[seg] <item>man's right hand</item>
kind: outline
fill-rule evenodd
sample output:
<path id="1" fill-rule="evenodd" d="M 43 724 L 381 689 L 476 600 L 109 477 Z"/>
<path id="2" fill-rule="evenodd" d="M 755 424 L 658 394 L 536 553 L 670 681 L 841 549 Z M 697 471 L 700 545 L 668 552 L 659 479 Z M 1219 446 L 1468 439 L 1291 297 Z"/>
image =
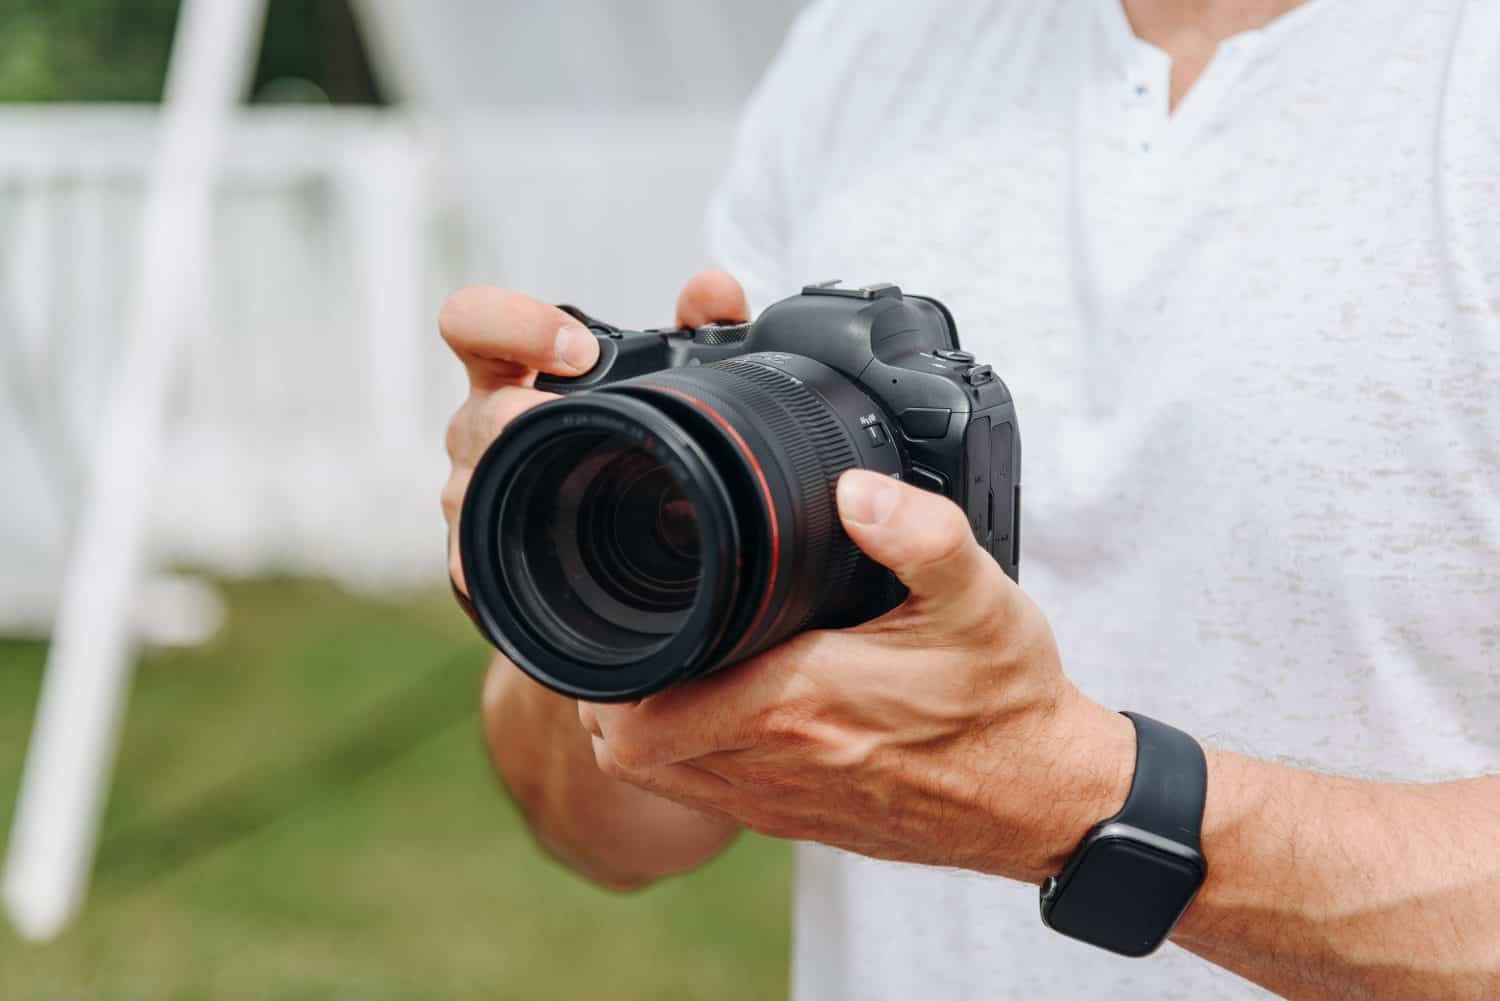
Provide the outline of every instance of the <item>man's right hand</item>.
<path id="1" fill-rule="evenodd" d="M 661 876 L 693 868 L 717 854 L 731 841 L 739 826 L 727 817 L 703 814 L 604 776 L 597 768 L 589 737 L 579 725 L 576 703 L 533 682 L 499 654 L 485 683 L 482 712 L 492 761 L 527 818 L 541 846 L 585 875 L 613 888 L 637 887 Z M 522 294 L 494 288 L 469 288 L 451 295 L 438 316 L 441 334 L 466 368 L 470 394 L 449 422 L 445 440 L 452 468 L 442 492 L 442 506 L 448 528 L 450 573 L 457 589 L 468 595 L 456 539 L 463 498 L 477 461 L 510 420 L 555 395 L 533 389 L 539 371 L 567 377 L 586 373 L 598 358 L 598 346 L 588 330 L 563 311 Z M 738 282 L 721 271 L 700 273 L 685 286 L 678 300 L 676 322 L 684 326 L 748 320 L 748 307 Z"/>

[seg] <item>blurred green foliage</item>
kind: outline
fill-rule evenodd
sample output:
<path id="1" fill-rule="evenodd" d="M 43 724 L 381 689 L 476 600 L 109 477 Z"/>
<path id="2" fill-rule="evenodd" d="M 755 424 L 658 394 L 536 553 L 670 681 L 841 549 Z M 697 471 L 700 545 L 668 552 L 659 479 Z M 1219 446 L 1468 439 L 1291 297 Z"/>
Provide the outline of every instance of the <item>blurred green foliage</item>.
<path id="1" fill-rule="evenodd" d="M 135 681 L 90 898 L 79 922 L 54 944 L 37 947 L 18 942 L 0 919 L 0 998 L 11 1001 L 201 999 L 256 1001 L 329 998 L 668 1001 L 762 1001 L 786 996 L 790 852 L 784 844 L 749 836 L 705 869 L 628 897 L 597 890 L 542 856 L 492 777 L 478 736 L 477 692 L 488 654 L 445 592 L 400 601 L 353 596 L 322 581 L 272 579 L 227 585 L 230 615 L 226 629 L 206 647 L 145 655 Z M 45 654 L 41 643 L 0 640 L 0 840 L 6 831 Z"/>
<path id="2" fill-rule="evenodd" d="M 3 0 L 0 4 L 0 101 L 157 101 L 161 95 L 179 0 Z M 383 103 L 347 0 L 269 0 L 264 35 L 251 94 L 270 101 L 319 92 L 333 103 Z M 283 87 L 286 81 L 309 83 L 314 87 Z"/>
<path id="3" fill-rule="evenodd" d="M 0 99 L 24 101 L 155 100 L 159 98 L 178 4 L 176 0 L 7 0 L 0 8 Z"/>

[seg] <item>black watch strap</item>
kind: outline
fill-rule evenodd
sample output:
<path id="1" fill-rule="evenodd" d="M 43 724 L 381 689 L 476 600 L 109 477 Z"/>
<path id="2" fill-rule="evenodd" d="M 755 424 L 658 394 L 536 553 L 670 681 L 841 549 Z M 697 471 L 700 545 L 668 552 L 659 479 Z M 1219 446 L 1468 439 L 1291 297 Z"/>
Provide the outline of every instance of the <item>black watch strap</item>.
<path id="1" fill-rule="evenodd" d="M 1201 851 L 1200 836 L 1206 791 L 1206 759 L 1200 744 L 1187 733 L 1137 713 L 1122 712 L 1135 725 L 1136 751 L 1134 779 L 1123 807 L 1105 823 L 1124 823 Z"/>
<path id="2" fill-rule="evenodd" d="M 1049 927 L 1071 937 L 1126 956 L 1145 956 L 1161 945 L 1202 886 L 1207 870 L 1201 851 L 1201 827 L 1206 795 L 1206 757 L 1200 745 L 1190 735 L 1145 716 L 1126 712 L 1136 731 L 1136 771 L 1125 804 L 1115 815 L 1091 827 L 1060 873 L 1042 883 L 1040 899 L 1042 919 Z"/>

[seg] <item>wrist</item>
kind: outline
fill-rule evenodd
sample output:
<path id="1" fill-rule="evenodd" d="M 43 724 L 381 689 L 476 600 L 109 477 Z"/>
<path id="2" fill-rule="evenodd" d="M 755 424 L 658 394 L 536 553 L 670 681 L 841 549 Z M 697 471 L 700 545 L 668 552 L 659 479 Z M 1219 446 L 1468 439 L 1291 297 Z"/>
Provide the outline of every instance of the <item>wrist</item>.
<path id="1" fill-rule="evenodd" d="M 1090 828 L 1119 811 L 1129 794 L 1134 772 L 1135 754 L 1135 729 L 1128 718 L 1075 692 L 1055 713 L 1046 738 L 1031 743 L 1041 753 L 1048 753 L 1050 759 L 1039 772 L 1046 777 L 1040 787 L 1031 791 L 1021 840 L 1024 847 L 1004 874 L 1034 884 L 1059 872 Z"/>

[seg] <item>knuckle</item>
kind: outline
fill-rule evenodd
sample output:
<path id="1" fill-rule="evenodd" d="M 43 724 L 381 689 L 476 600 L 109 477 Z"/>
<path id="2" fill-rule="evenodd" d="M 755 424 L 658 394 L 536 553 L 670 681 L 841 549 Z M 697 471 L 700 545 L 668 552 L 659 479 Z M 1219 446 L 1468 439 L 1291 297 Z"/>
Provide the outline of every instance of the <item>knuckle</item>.
<path id="1" fill-rule="evenodd" d="M 945 500 L 926 521 L 921 533 L 921 554 L 917 562 L 920 567 L 936 566 L 951 562 L 963 554 L 966 549 L 975 544 L 966 516 L 958 506 L 950 501 Z"/>
<path id="2" fill-rule="evenodd" d="M 811 729 L 819 714 L 819 707 L 810 697 L 803 695 L 793 695 L 766 711 L 759 722 L 760 735 L 785 743 L 801 743 L 809 739 Z"/>
<path id="3" fill-rule="evenodd" d="M 467 437 L 467 403 L 456 411 L 450 419 L 445 429 L 444 438 L 444 446 L 450 460 L 457 460 L 464 454 Z"/>
<path id="4" fill-rule="evenodd" d="M 450 460 L 457 464 L 473 466 L 483 452 L 513 419 L 551 397 L 537 391 L 515 386 L 504 386 L 497 390 L 486 392 L 475 391 L 454 414 L 445 429 L 444 444 Z"/>
<path id="5" fill-rule="evenodd" d="M 779 681 L 774 701 L 759 712 L 751 721 L 751 729 L 756 736 L 786 744 L 806 744 L 814 739 L 818 721 L 827 710 L 819 685 L 813 678 L 816 664 L 834 662 L 848 650 L 839 650 L 839 634 L 824 630 L 815 630 L 800 634 L 786 641 L 775 653 L 780 668 L 785 672 Z"/>
<path id="6" fill-rule="evenodd" d="M 826 635 L 820 630 L 809 630 L 795 635 L 784 642 L 771 653 L 778 667 L 787 673 L 787 680 L 802 672 L 806 666 L 818 658 L 826 641 Z"/>
<path id="7" fill-rule="evenodd" d="M 619 728 L 610 736 L 607 742 L 611 756 L 618 765 L 628 771 L 634 771 L 648 767 L 654 763 L 654 749 L 646 736 L 628 729 Z"/>
<path id="8" fill-rule="evenodd" d="M 937 516 L 931 520 L 936 534 L 949 544 L 957 546 L 973 538 L 966 515 L 955 501 L 943 497 Z"/>
<path id="9" fill-rule="evenodd" d="M 442 489 L 440 496 L 441 508 L 446 520 L 450 526 L 455 526 L 458 521 L 469 480 L 468 476 L 455 473 L 447 480 Z"/>
<path id="10" fill-rule="evenodd" d="M 835 664 L 849 657 L 851 651 L 843 634 L 837 630 L 817 629 L 798 634 L 786 643 L 780 651 L 782 674 L 779 691 L 782 701 L 810 704 L 818 694 L 818 686 L 814 678 L 820 665 Z"/>

